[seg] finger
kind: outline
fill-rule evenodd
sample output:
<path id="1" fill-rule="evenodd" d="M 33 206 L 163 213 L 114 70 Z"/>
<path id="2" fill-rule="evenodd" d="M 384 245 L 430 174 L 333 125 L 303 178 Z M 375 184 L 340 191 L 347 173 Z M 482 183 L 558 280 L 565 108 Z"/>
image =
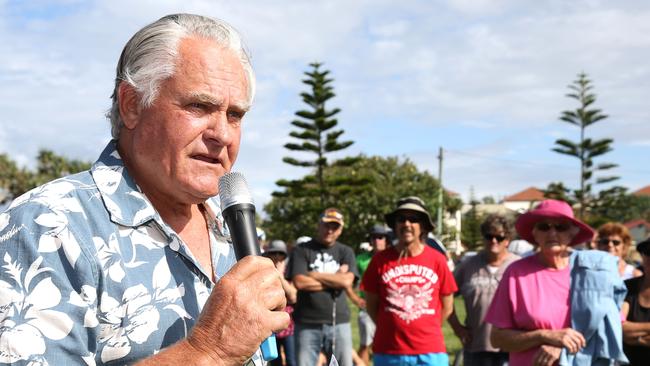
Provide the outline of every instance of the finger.
<path id="1" fill-rule="evenodd" d="M 289 326 L 290 322 L 290 316 L 287 312 L 283 311 L 271 311 L 267 314 L 266 321 L 269 329 L 270 329 L 274 332 L 278 332 L 284 330 Z"/>
<path id="2" fill-rule="evenodd" d="M 576 350 L 574 353 L 585 346 L 586 342 L 583 335 L 580 333 L 576 331 L 574 331 L 571 335 L 571 340 L 575 346 Z"/>
<path id="3" fill-rule="evenodd" d="M 574 354 L 579 350 L 578 346 L 576 344 L 572 344 L 567 346 L 566 347 L 569 353 Z"/>
<path id="4" fill-rule="evenodd" d="M 256 272 L 261 269 L 272 268 L 275 270 L 273 263 L 269 258 L 258 256 L 246 256 L 240 260 L 228 271 L 226 275 L 229 275 L 238 280 L 245 280 Z"/>
<path id="5" fill-rule="evenodd" d="M 269 287 L 265 289 L 261 289 L 258 295 L 261 299 L 260 300 L 266 310 L 279 311 L 283 310 L 286 306 L 286 295 L 280 284 L 279 288 L 278 286 Z"/>
<path id="6" fill-rule="evenodd" d="M 571 328 L 569 328 L 571 337 L 577 340 L 577 342 L 584 346 L 586 343 L 585 339 L 582 333 L 579 332 Z"/>
<path id="7" fill-rule="evenodd" d="M 248 284 L 253 292 L 253 295 L 256 299 L 258 303 L 262 305 L 265 309 L 276 310 L 282 310 L 286 305 L 286 297 L 285 292 L 282 286 L 282 282 L 280 274 L 272 268 L 268 268 L 264 269 L 260 269 L 252 274 L 245 280 L 241 282 L 242 287 Z"/>

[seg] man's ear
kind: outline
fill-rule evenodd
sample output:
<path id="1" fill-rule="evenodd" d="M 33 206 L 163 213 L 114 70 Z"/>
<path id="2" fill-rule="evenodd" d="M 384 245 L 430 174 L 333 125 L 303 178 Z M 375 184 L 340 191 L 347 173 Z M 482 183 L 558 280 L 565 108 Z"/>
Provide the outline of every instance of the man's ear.
<path id="1" fill-rule="evenodd" d="M 137 125 L 139 119 L 140 107 L 140 98 L 135 88 L 128 83 L 129 82 L 122 81 L 118 88 L 118 101 L 120 113 L 125 128 L 132 129 Z"/>

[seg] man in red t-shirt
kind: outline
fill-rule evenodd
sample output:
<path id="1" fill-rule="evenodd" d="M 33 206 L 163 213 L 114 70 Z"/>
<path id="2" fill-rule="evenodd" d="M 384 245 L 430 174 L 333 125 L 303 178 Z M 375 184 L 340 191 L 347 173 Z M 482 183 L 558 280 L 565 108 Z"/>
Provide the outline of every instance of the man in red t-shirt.
<path id="1" fill-rule="evenodd" d="M 455 281 L 448 267 L 444 256 L 424 243 L 425 237 L 434 227 L 423 201 L 417 197 L 407 197 L 399 200 L 396 209 L 385 216 L 386 222 L 393 230 L 398 240 L 397 245 L 376 254 L 371 261 L 363 277 L 361 285 L 366 297 L 367 311 L 377 326 L 373 344 L 373 365 L 380 366 L 392 364 L 409 365 L 449 365 L 441 327 L 442 323 L 450 314 L 453 308 L 453 293 L 458 290 Z"/>

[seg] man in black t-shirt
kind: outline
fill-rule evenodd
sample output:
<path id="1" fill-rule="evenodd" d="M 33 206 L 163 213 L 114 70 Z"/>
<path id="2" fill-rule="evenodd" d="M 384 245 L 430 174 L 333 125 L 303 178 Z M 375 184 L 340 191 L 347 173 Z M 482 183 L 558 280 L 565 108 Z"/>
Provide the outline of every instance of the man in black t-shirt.
<path id="1" fill-rule="evenodd" d="M 342 232 L 344 224 L 343 215 L 338 209 L 328 208 L 321 214 L 316 238 L 305 244 L 295 247 L 291 255 L 289 275 L 298 291 L 298 297 L 294 312 L 296 345 L 298 366 L 316 366 L 319 353 L 322 349 L 328 357 L 332 352 L 341 366 L 352 366 L 352 340 L 350 324 L 350 314 L 344 289 L 352 285 L 359 277 L 352 249 L 336 241 Z"/>

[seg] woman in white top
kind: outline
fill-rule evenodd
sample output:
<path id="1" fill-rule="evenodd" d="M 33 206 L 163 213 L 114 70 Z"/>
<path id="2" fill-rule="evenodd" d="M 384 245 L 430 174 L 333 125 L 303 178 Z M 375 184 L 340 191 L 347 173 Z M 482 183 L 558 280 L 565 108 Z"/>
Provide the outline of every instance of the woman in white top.
<path id="1" fill-rule="evenodd" d="M 619 273 L 624 280 L 642 275 L 642 271 L 627 263 L 625 260 L 631 245 L 631 236 L 627 228 L 622 224 L 615 222 L 609 222 L 602 225 L 598 230 L 596 245 L 599 250 L 605 251 L 619 258 Z"/>

